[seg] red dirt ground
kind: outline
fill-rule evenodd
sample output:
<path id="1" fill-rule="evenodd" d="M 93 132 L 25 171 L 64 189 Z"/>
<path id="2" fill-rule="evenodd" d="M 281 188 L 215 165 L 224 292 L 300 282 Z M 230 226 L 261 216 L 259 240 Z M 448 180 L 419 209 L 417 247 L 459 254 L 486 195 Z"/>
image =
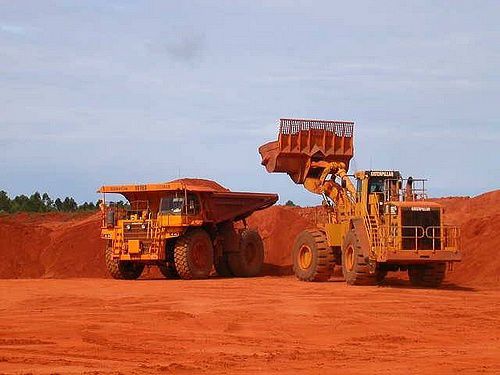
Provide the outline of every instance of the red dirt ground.
<path id="1" fill-rule="evenodd" d="M 48 279 L 0 280 L 0 374 L 256 374 L 295 373 L 316 374 L 495 374 L 500 373 L 499 308 L 499 289 L 481 289 L 452 287 L 440 289 L 413 289 L 398 283 L 383 287 L 349 287 L 340 280 L 323 283 L 306 283 L 297 281 L 293 276 L 243 279 L 173 280 L 148 280 L 126 281 L 107 279 Z"/>
<path id="2" fill-rule="evenodd" d="M 449 275 L 443 288 L 438 290 L 412 289 L 405 279 L 392 274 L 384 287 L 348 287 L 338 277 L 327 283 L 301 283 L 292 276 L 190 281 L 155 279 L 157 272 L 146 273 L 147 280 L 131 281 L 107 280 L 99 234 L 100 214 L 24 214 L 0 216 L 0 278 L 25 280 L 0 280 L 0 373 L 128 374 L 173 373 L 330 373 L 357 374 L 500 373 L 500 279 L 500 236 L 500 189 L 472 198 L 442 198 L 449 221 L 462 226 L 463 259 Z M 290 264 L 290 248 L 297 233 L 322 218 L 318 208 L 300 208 L 276 206 L 254 214 L 249 220 L 249 225 L 260 229 L 266 248 L 266 274 L 287 274 Z"/>

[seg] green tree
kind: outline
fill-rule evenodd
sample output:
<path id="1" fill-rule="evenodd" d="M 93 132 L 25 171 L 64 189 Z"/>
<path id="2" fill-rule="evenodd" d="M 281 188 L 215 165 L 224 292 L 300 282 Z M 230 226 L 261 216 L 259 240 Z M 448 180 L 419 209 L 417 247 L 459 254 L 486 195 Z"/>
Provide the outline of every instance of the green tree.
<path id="1" fill-rule="evenodd" d="M 54 209 L 53 205 L 54 203 L 53 201 L 47 193 L 44 193 L 42 196 L 42 201 L 45 208 L 45 211 L 50 211 Z"/>
<path id="2" fill-rule="evenodd" d="M 30 198 L 25 195 L 18 195 L 13 199 L 11 212 L 14 212 L 29 211 L 30 205 Z"/>
<path id="3" fill-rule="evenodd" d="M 11 210 L 11 201 L 6 192 L 2 190 L 1 192 L 0 190 L 0 212 L 10 212 Z"/>
<path id="4" fill-rule="evenodd" d="M 74 199 L 70 197 L 66 197 L 62 203 L 62 211 L 68 212 L 77 211 L 75 210 L 79 207 L 78 206 Z"/>
<path id="5" fill-rule="evenodd" d="M 62 211 L 63 209 L 63 203 L 60 198 L 58 198 L 54 201 L 54 205 L 57 211 Z"/>
<path id="6" fill-rule="evenodd" d="M 45 206 L 42 200 L 42 197 L 39 192 L 36 192 L 30 196 L 27 209 L 28 212 L 44 212 L 45 210 Z"/>
<path id="7" fill-rule="evenodd" d="M 289 206 L 294 207 L 296 206 L 294 202 L 290 200 L 288 200 L 285 204 L 285 206 Z"/>

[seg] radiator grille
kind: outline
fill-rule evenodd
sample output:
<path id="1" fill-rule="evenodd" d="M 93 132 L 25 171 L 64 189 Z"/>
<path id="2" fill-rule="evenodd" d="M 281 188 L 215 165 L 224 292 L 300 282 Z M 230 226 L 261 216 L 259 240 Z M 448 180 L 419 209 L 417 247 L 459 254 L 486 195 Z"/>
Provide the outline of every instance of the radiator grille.
<path id="1" fill-rule="evenodd" d="M 145 240 L 148 238 L 147 233 L 147 228 L 142 228 L 143 223 L 126 223 L 123 228 L 124 238 L 126 240 Z M 127 226 L 130 226 L 130 229 L 127 229 Z"/>
<path id="2" fill-rule="evenodd" d="M 432 250 L 441 248 L 440 238 L 441 234 L 440 227 L 440 209 L 421 210 L 417 210 L 410 208 L 403 208 L 402 213 L 402 246 L 403 250 Z"/>

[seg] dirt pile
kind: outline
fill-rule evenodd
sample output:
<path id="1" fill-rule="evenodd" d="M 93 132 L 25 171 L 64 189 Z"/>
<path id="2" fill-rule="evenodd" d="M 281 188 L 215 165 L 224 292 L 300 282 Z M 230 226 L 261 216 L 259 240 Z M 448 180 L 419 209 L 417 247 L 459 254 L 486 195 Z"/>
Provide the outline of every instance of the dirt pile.
<path id="1" fill-rule="evenodd" d="M 291 250 L 296 236 L 307 227 L 314 227 L 314 214 L 315 208 L 307 208 L 280 206 L 274 206 L 264 210 L 255 212 L 248 220 L 249 226 L 258 230 L 263 239 L 265 251 L 265 262 L 264 273 L 269 274 L 291 274 Z"/>
<path id="2" fill-rule="evenodd" d="M 52 214 L 21 214 L 0 216 L 0 252 L 3 260 L 0 264 L 0 278 L 57 278 L 80 277 L 107 277 L 103 257 L 103 242 L 99 237 L 100 214 Z M 463 261 L 455 265 L 455 271 L 449 275 L 449 280 L 458 283 L 476 283 L 491 284 L 500 282 L 500 257 L 496 255 L 500 247 L 500 189 L 475 197 L 442 198 L 436 200 L 444 205 L 446 218 L 450 224 L 459 224 L 462 229 Z M 248 219 L 249 225 L 259 230 L 263 238 L 266 252 L 264 274 L 289 274 L 291 270 L 291 250 L 297 233 L 309 227 L 314 227 L 316 222 L 324 222 L 325 218 L 321 207 L 302 208 L 298 207 L 275 206 L 255 213 Z"/>
<path id="3" fill-rule="evenodd" d="M 453 272 L 449 274 L 448 280 L 458 283 L 500 284 L 500 258 L 499 254 L 500 248 L 500 189 L 471 198 L 467 197 L 445 198 L 435 200 L 445 206 L 445 220 L 449 223 L 461 226 L 461 234 L 463 254 L 462 262 L 455 264 Z"/>
<path id="4" fill-rule="evenodd" d="M 45 214 L 28 214 L 24 213 L 0 217 L 0 251 L 3 260 L 0 264 L 0 278 L 56 278 L 79 277 L 104 277 L 106 274 L 102 249 L 103 245 L 99 235 L 100 223 L 100 215 L 55 213 Z"/>

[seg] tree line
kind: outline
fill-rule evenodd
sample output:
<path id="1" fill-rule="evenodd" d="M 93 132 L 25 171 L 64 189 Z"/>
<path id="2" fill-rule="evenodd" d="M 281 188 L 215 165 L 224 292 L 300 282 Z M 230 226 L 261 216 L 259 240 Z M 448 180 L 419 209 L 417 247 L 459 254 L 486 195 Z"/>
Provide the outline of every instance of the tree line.
<path id="1" fill-rule="evenodd" d="M 99 207 L 100 199 L 96 202 L 84 202 L 83 204 L 79 204 L 71 197 L 59 198 L 53 199 L 46 193 L 41 194 L 38 192 L 33 193 L 31 196 L 19 195 L 11 199 L 6 192 L 2 190 L 0 193 L 0 212 L 12 213 L 21 212 L 52 212 L 56 211 L 63 212 L 92 211 L 97 210 Z"/>

